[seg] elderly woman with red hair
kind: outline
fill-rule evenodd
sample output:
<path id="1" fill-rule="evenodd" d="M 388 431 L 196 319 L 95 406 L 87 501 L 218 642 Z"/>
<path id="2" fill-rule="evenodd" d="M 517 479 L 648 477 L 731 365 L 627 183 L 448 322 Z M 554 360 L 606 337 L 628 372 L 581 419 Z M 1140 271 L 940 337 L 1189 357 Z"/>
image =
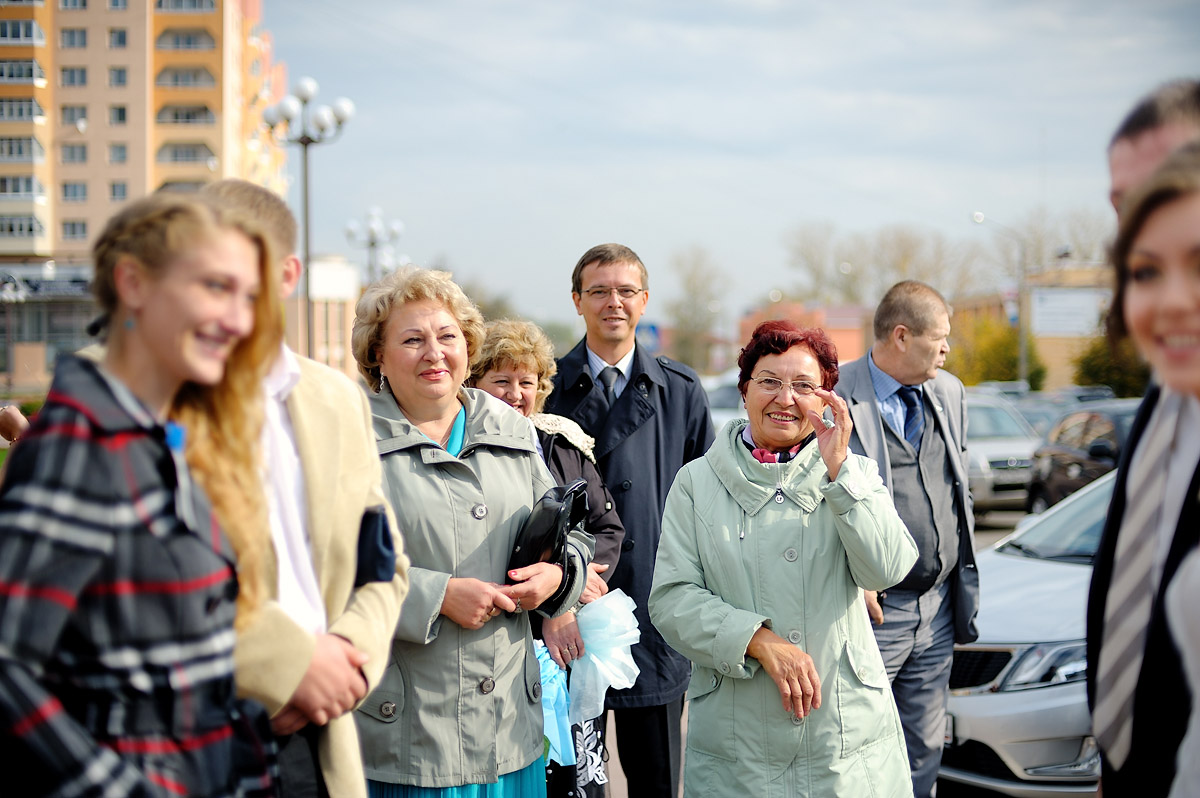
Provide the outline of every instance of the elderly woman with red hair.
<path id="1" fill-rule="evenodd" d="M 684 777 L 686 795 L 912 796 L 912 789 L 903 735 L 884 665 L 872 633 L 862 591 L 885 589 L 904 577 L 918 553 L 897 513 L 872 461 L 847 451 L 852 424 L 845 402 L 833 392 L 838 373 L 836 349 L 823 331 L 774 320 L 760 324 L 739 356 L 739 385 L 749 418 L 729 421 L 705 456 L 682 468 L 667 499 L 649 607 L 651 618 L 668 643 L 693 661 Z M 822 418 L 828 407 L 833 423 Z"/>

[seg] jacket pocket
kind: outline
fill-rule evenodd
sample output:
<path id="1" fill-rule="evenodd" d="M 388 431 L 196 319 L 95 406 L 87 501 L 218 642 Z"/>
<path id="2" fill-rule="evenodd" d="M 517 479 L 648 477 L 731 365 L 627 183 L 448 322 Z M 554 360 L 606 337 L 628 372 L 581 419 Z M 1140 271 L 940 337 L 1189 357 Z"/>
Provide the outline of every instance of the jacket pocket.
<path id="1" fill-rule="evenodd" d="M 355 720 L 358 729 L 364 765 L 370 769 L 394 770 L 397 762 L 403 762 L 410 741 L 402 723 L 397 725 L 406 707 L 405 679 L 400 669 L 393 660 L 389 665 L 378 688 L 371 693 L 355 711 Z"/>
<path id="2" fill-rule="evenodd" d="M 687 693 L 689 704 L 688 715 L 687 748 L 717 759 L 733 761 L 737 759 L 731 735 L 734 729 L 734 684 L 732 680 L 727 684 L 723 675 L 712 669 L 695 665 Z"/>
<path id="3" fill-rule="evenodd" d="M 890 683 L 878 648 L 874 650 L 846 641 L 837 671 L 837 705 L 840 727 L 842 756 L 851 756 L 862 747 L 898 734 L 898 721 L 891 696 Z"/>

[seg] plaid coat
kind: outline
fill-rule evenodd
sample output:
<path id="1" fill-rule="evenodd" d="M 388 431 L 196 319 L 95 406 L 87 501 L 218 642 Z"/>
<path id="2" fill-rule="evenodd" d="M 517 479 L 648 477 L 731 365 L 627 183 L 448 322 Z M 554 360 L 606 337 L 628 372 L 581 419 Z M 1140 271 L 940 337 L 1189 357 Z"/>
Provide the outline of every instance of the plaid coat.
<path id="1" fill-rule="evenodd" d="M 160 426 L 124 386 L 103 376 L 95 365 L 71 356 L 60 360 L 46 405 L 9 459 L 0 498 L 0 775 L 0 792 L 26 796 L 221 796 L 234 795 L 233 625 L 237 588 L 232 553 L 211 515 L 206 497 L 189 481 L 174 433 Z"/>

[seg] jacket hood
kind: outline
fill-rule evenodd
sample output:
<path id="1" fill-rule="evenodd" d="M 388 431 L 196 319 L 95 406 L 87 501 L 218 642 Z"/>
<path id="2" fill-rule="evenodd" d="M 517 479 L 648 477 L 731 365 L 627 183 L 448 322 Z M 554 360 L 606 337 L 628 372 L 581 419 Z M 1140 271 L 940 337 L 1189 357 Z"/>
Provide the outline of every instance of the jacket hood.
<path id="1" fill-rule="evenodd" d="M 537 453 L 532 438 L 532 427 L 528 419 L 500 400 L 480 390 L 462 387 L 457 396 L 466 411 L 466 439 L 463 450 L 464 455 L 477 446 L 490 446 Z M 412 447 L 427 446 L 451 457 L 406 418 L 389 389 L 383 389 L 368 396 L 374 429 L 381 454 Z"/>
<path id="2" fill-rule="evenodd" d="M 704 458 L 726 490 L 748 515 L 755 515 L 779 492 L 810 513 L 823 499 L 819 486 L 828 476 L 815 439 L 811 441 L 790 462 L 767 464 L 757 461 L 741 440 L 742 431 L 748 424 L 747 419 L 733 419 L 724 426 Z"/>

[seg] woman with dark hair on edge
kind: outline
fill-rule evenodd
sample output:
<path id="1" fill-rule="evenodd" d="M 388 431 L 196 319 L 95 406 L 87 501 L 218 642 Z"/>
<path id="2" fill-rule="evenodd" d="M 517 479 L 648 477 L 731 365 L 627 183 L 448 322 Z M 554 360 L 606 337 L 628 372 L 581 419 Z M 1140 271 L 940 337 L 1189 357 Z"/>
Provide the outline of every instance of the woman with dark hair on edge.
<path id="1" fill-rule="evenodd" d="M 845 401 L 832 391 L 838 376 L 837 352 L 823 330 L 800 328 L 786 320 L 760 323 L 739 356 L 739 385 L 749 418 L 729 421 L 705 456 L 682 468 L 668 496 L 649 606 L 651 618 L 669 644 L 692 660 L 684 789 L 687 796 L 912 796 L 912 786 L 903 734 L 884 665 L 871 629 L 862 590 L 886 589 L 904 576 L 918 557 L 916 547 L 897 514 L 873 461 L 847 451 L 852 424 Z M 821 416 L 827 407 L 833 415 L 830 425 Z"/>
<path id="2" fill-rule="evenodd" d="M 1123 200 L 1118 235 L 1111 252 L 1117 284 L 1109 318 L 1110 333 L 1115 340 L 1128 337 L 1151 367 L 1152 382 L 1128 435 L 1093 570 L 1088 609 L 1087 682 L 1095 735 L 1102 757 L 1101 785 L 1106 794 L 1166 795 L 1193 796 L 1200 792 L 1200 633 L 1195 607 L 1200 598 L 1200 555 L 1193 553 L 1200 539 L 1200 143 L 1190 144 L 1172 154 L 1148 180 Z M 1181 688 L 1185 676 L 1191 696 Z"/>

